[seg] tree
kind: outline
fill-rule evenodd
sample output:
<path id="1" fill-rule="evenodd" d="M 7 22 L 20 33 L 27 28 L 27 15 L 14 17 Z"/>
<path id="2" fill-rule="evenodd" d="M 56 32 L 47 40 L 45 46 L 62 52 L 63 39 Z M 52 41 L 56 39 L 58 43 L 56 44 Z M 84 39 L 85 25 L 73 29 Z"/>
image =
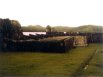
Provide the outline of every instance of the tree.
<path id="1" fill-rule="evenodd" d="M 21 38 L 23 34 L 22 35 L 22 31 L 20 23 L 16 20 L 11 20 L 12 28 L 13 26 L 13 30 L 14 34 L 13 32 L 13 38 L 14 38 L 17 39 L 15 38 L 20 39 Z"/>
<path id="2" fill-rule="evenodd" d="M 46 32 L 51 32 L 51 26 L 49 25 L 47 25 L 46 30 Z"/>

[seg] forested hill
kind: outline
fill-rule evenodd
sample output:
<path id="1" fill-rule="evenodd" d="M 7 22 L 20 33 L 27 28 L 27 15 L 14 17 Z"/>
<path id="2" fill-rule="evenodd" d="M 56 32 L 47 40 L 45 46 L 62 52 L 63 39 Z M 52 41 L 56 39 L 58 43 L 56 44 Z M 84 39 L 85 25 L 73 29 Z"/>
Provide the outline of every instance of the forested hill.
<path id="1" fill-rule="evenodd" d="M 89 25 L 82 25 L 84 26 L 75 27 L 61 26 L 59 26 L 51 27 L 52 31 L 61 32 L 103 32 L 103 26 Z M 45 32 L 46 31 L 46 27 L 43 27 L 39 25 L 30 25 L 26 27 L 22 26 L 22 30 L 25 32 Z"/>

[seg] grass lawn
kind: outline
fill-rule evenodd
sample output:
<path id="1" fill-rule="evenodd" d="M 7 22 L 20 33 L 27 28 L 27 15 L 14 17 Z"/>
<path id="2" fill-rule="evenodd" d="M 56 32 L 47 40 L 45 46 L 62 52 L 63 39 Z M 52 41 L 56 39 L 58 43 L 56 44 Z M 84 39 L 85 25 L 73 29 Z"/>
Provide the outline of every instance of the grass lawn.
<path id="1" fill-rule="evenodd" d="M 99 76 L 103 77 L 103 43 L 101 46 L 99 43 L 98 47 L 97 52 L 89 64 L 87 70 L 84 71 L 84 74 L 87 76 L 91 76 L 89 75 L 94 76 Z"/>
<path id="2" fill-rule="evenodd" d="M 37 76 L 37 77 L 39 76 L 44 77 L 42 76 L 47 77 L 51 76 L 56 77 L 60 77 L 71 76 L 81 64 L 85 60 L 95 51 L 98 46 L 98 44 L 91 44 L 87 47 L 78 47 L 71 50 L 65 53 L 50 53 L 34 52 L 12 52 L 0 53 L 0 75 L 3 76 Z M 99 70 L 99 67 L 98 68 Z"/>

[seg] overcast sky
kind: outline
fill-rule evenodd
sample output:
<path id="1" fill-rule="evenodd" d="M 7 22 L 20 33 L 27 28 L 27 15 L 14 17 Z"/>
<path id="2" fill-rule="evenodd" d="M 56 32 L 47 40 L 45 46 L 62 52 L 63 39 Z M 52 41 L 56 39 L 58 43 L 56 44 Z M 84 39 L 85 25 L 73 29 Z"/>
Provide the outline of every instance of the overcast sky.
<path id="1" fill-rule="evenodd" d="M 103 0 L 0 0 L 0 18 L 7 18 L 14 19 L 18 20 L 21 24 L 23 26 L 32 25 L 30 24 L 34 25 L 38 25 L 37 24 L 44 26 L 49 25 L 54 26 L 58 25 L 71 26 L 77 26 L 90 24 L 97 25 L 103 25 Z"/>

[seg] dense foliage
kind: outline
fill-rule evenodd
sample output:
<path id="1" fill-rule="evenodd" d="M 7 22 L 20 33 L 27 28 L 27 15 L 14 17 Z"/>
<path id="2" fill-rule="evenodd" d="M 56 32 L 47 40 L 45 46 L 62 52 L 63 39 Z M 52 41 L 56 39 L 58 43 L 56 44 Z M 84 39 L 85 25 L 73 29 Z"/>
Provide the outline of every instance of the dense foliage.
<path id="1" fill-rule="evenodd" d="M 21 37 L 22 33 L 21 27 L 20 23 L 16 20 L 4 19 L 0 19 L 0 31 L 2 36 L 0 37 L 2 38 L 6 38 L 15 39 L 19 39 Z"/>

